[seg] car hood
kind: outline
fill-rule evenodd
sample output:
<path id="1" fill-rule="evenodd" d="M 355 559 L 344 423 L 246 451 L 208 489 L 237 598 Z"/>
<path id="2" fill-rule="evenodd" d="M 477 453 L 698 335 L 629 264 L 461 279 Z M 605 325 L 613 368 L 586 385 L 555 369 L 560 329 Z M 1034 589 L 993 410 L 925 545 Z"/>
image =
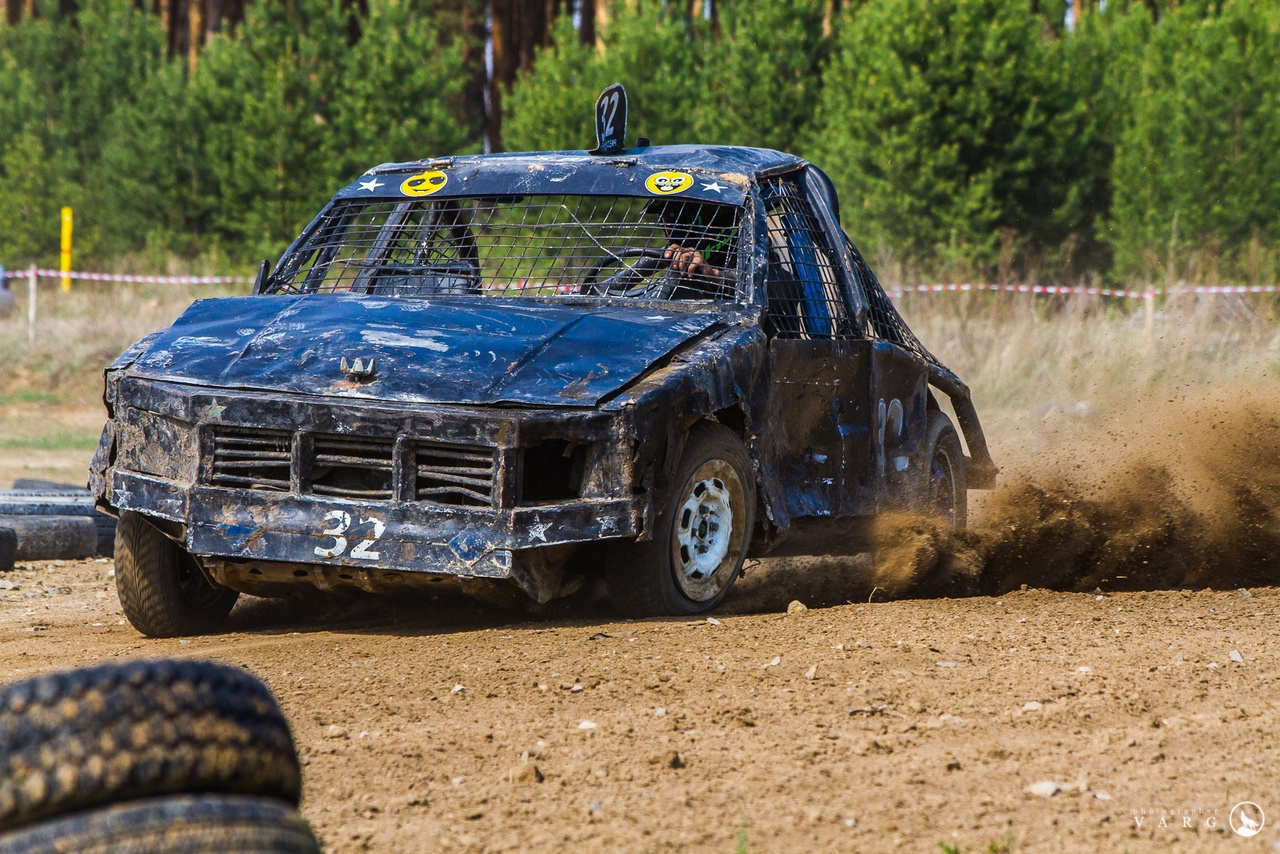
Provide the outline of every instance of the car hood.
<path id="1" fill-rule="evenodd" d="M 688 314 L 643 307 L 567 306 L 511 300 L 423 301 L 340 295 L 236 297 L 196 301 L 170 328 L 160 333 L 128 371 L 132 377 L 218 387 L 430 403 L 592 406 L 631 382 L 686 341 L 725 321 L 725 310 Z M 352 378 L 341 369 L 342 360 L 375 364 L 371 378 Z"/>

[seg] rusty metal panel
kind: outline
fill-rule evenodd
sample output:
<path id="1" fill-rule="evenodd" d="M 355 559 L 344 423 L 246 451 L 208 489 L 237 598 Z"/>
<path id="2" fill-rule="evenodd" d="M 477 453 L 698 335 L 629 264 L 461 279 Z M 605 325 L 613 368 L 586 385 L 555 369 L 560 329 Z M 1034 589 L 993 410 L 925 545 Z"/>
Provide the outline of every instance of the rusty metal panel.
<path id="1" fill-rule="evenodd" d="M 787 528 L 792 518 L 839 516 L 868 511 L 862 501 L 867 482 L 866 456 L 856 451 L 869 433 L 870 420 L 866 401 L 869 369 L 866 342 L 776 339 L 770 343 L 770 397 L 768 407 L 767 459 L 771 483 L 765 483 L 778 527 Z"/>
<path id="2" fill-rule="evenodd" d="M 423 403 L 532 404 L 547 406 L 589 406 L 626 385 L 681 344 L 723 321 L 726 313 L 707 308 L 693 314 L 636 307 L 583 307 L 484 300 L 433 301 L 324 296 L 261 296 L 196 301 L 131 367 L 130 376 L 154 380 L 212 385 L 224 388 L 330 395 L 334 397 Z M 368 381 L 352 381 L 340 368 L 341 359 L 373 360 L 377 369 Z"/>

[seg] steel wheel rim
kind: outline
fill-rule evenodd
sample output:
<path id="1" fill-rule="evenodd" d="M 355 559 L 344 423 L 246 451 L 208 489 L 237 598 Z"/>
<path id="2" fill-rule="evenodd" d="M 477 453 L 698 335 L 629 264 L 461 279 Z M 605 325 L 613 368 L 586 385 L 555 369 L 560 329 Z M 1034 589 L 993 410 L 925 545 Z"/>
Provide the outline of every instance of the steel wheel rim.
<path id="1" fill-rule="evenodd" d="M 718 596 L 731 582 L 741 555 L 745 531 L 742 523 L 745 507 L 745 492 L 740 478 L 732 466 L 723 460 L 712 460 L 703 464 L 686 483 L 676 510 L 672 535 L 672 562 L 676 583 L 685 596 L 696 602 L 707 602 Z"/>

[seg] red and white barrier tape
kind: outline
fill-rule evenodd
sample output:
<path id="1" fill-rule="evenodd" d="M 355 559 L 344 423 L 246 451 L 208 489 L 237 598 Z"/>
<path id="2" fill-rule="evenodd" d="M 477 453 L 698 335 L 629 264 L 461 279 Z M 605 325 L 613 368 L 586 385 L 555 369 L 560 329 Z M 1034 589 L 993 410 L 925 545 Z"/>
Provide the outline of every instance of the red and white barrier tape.
<path id="1" fill-rule="evenodd" d="M 1236 285 L 1184 287 L 1168 291 L 1161 288 L 1139 290 L 1062 286 L 1022 285 L 1006 285 L 982 283 L 948 283 L 912 285 L 887 289 L 892 296 L 899 297 L 906 293 L 926 293 L 982 291 L 1025 293 L 1052 295 L 1091 295 L 1104 297 L 1138 299 L 1177 294 L 1208 295 L 1262 293 L 1280 293 L 1280 285 L 1252 286 Z M 250 278 L 234 276 L 163 276 L 82 272 L 63 272 L 39 268 L 35 270 L 37 277 L 59 279 L 65 276 L 76 280 L 169 284 L 234 284 L 251 282 Z M 548 285 L 522 281 L 512 286 L 517 291 L 546 289 Z M 6 270 L 3 277 L 8 279 L 27 278 L 31 274 L 29 270 Z M 567 293 L 574 288 L 561 288 Z"/>
<path id="2" fill-rule="evenodd" d="M 229 276 L 161 276 L 80 272 L 63 273 L 59 271 L 46 269 L 36 269 L 36 276 L 44 278 L 61 278 L 65 276 L 74 279 L 94 281 L 107 281 L 141 283 L 180 284 L 228 284 L 250 282 L 249 278 Z M 25 276 L 29 275 L 29 271 L 8 272 L 9 277 Z"/>
<path id="3" fill-rule="evenodd" d="M 995 291 L 1053 295 L 1066 294 L 1138 299 L 1142 298 L 1184 294 L 1202 295 L 1211 294 L 1280 293 L 1280 286 L 1199 286 L 1179 288 L 1168 290 L 1158 288 L 1147 290 L 1136 290 L 1062 286 L 1016 285 L 1005 285 L 978 283 L 951 283 L 918 285 L 890 288 L 889 292 L 895 297 L 908 293 L 921 293 L 975 291 Z"/>

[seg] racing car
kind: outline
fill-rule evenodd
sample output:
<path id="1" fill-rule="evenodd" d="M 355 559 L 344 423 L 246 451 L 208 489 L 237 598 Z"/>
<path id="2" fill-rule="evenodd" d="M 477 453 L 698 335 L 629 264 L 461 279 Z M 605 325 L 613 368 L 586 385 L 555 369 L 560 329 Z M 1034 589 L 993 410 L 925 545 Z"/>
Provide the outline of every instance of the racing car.
<path id="1" fill-rule="evenodd" d="M 89 475 L 99 508 L 118 517 L 114 575 L 125 616 L 143 634 L 159 637 L 215 631 L 241 593 L 270 596 L 351 588 L 394 596 L 413 588 L 546 603 L 602 575 L 615 608 L 629 616 L 696 614 L 721 604 L 749 555 L 846 554 L 865 549 L 868 523 L 888 509 L 928 512 L 963 527 L 969 490 L 991 487 L 997 475 L 967 386 L 917 341 L 846 232 L 832 181 L 817 166 L 779 151 L 730 146 L 625 144 L 626 95 L 616 84 L 597 101 L 594 150 L 455 156 L 379 165 L 339 190 L 273 266 L 263 261 L 251 295 L 198 300 L 168 328 L 138 341 L 105 370 L 107 421 Z"/>

